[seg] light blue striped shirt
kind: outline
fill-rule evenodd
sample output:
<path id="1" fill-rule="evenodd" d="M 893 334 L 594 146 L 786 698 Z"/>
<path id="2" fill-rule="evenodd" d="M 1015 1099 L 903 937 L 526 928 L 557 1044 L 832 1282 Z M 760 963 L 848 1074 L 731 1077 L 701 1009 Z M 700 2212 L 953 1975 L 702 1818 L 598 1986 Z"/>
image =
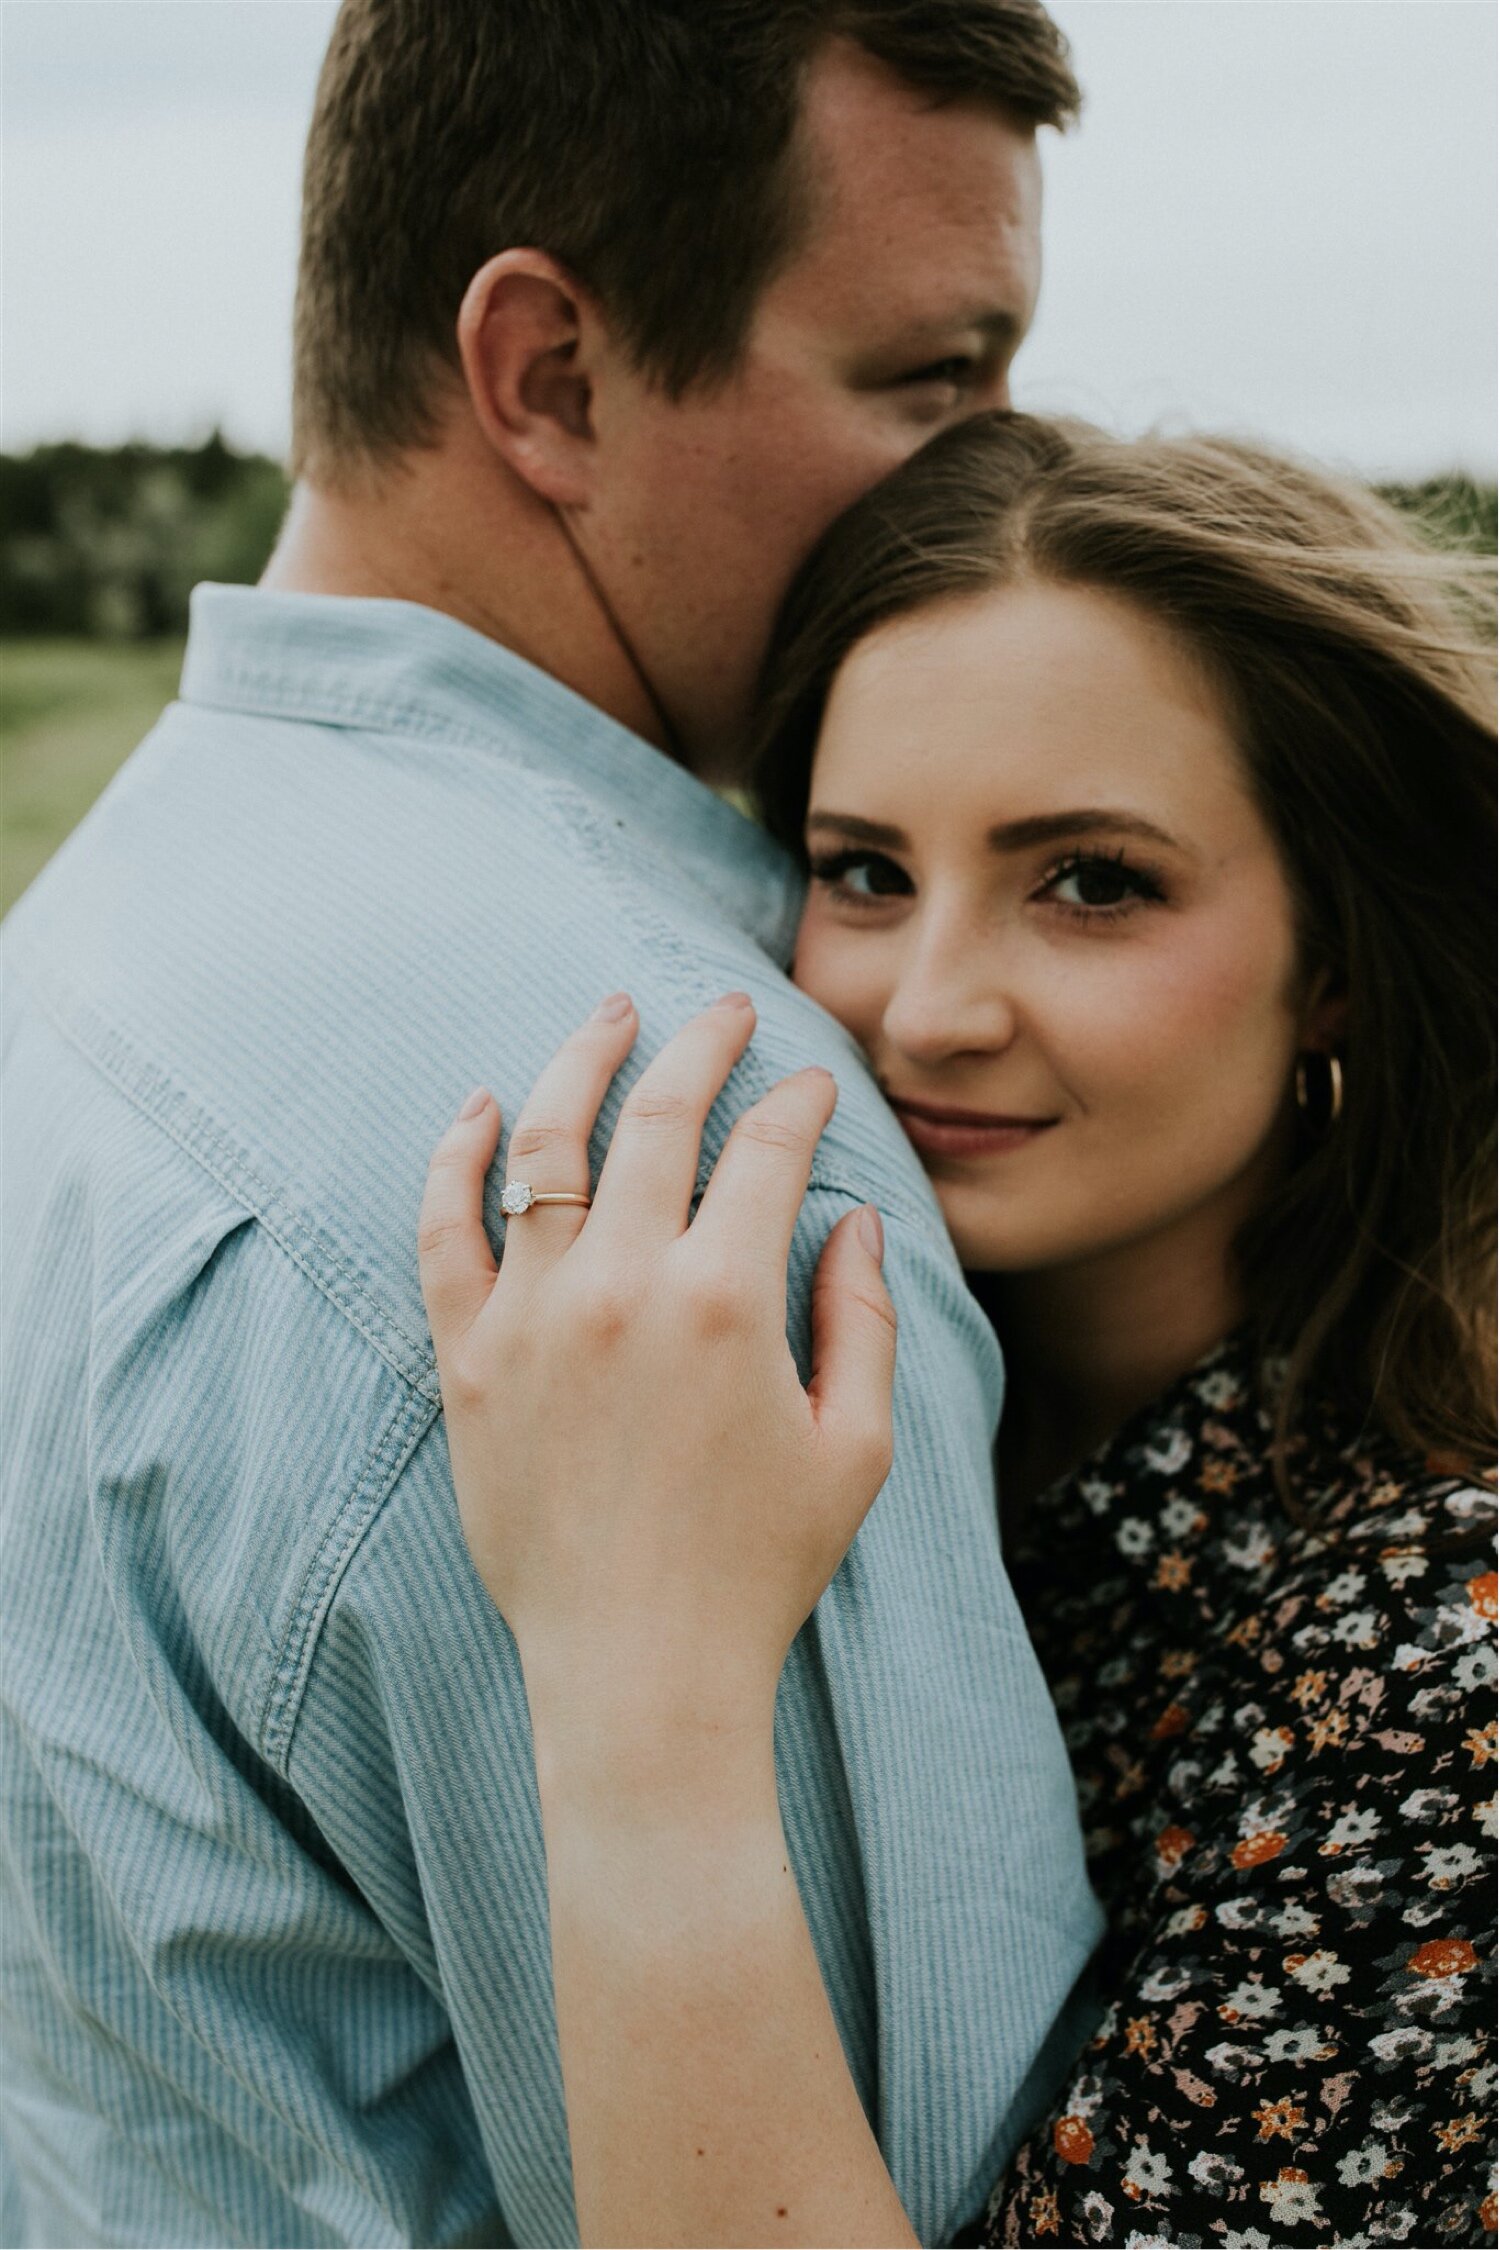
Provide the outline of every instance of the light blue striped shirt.
<path id="1" fill-rule="evenodd" d="M 644 1058 L 692 1011 L 732 985 L 752 992 L 760 1026 L 707 1137 L 707 1167 L 734 1112 L 788 1069 L 821 1059 L 842 1087 L 793 1250 L 791 1335 L 800 1352 L 817 1247 L 854 1200 L 881 1206 L 902 1327 L 894 1475 L 787 1666 L 777 1747 L 789 1843 L 851 2066 L 916 2229 L 936 2241 L 976 2209 L 1014 2135 L 1095 1930 L 1062 1740 L 1000 1565 L 988 1466 L 1001 1372 L 919 1169 L 847 1038 L 783 976 L 801 898 L 791 865 L 730 806 L 570 692 L 451 619 L 414 606 L 207 587 L 198 591 L 181 696 L 6 924 L 2 1849 L 3 2119 L 8 2238 L 35 2244 L 560 2244 L 576 2240 L 551 1989 L 544 1874 L 526 1708 L 514 1648 L 461 1542 L 413 1247 L 428 1149 L 474 1081 L 514 1108 L 562 1034 L 617 985 L 638 998 Z"/>

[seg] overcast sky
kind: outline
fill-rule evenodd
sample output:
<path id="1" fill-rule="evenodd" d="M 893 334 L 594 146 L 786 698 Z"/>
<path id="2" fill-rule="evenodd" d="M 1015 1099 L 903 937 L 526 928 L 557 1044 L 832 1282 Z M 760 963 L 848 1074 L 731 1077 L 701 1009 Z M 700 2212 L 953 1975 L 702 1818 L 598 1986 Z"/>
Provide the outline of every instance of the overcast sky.
<path id="1" fill-rule="evenodd" d="M 1078 411 L 1127 429 L 1158 421 L 1256 431 L 1375 475 L 1496 469 L 1496 14 L 1489 0 L 1056 0 L 1088 98 L 1084 125 L 1064 142 L 1048 136 L 1047 278 L 1038 323 L 1017 367 L 1017 404 Z M 194 439 L 218 422 L 236 442 L 282 452 L 288 429 L 287 361 L 301 143 L 332 7 L 323 0 L 4 0 L 3 445 L 14 450 L 51 437 Z"/>

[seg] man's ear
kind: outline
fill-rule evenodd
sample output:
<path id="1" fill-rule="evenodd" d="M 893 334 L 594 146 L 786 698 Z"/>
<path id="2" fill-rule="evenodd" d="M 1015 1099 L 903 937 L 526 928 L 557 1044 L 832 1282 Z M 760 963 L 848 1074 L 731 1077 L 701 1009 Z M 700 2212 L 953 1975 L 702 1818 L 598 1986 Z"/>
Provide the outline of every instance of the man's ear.
<path id="1" fill-rule="evenodd" d="M 590 295 L 561 265 L 540 251 L 512 248 L 490 259 L 472 278 L 460 309 L 457 332 L 466 385 L 477 420 L 495 450 L 538 496 L 556 505 L 579 505 L 589 497 L 594 447 L 591 379 L 586 342 L 599 336 L 598 314 Z"/>

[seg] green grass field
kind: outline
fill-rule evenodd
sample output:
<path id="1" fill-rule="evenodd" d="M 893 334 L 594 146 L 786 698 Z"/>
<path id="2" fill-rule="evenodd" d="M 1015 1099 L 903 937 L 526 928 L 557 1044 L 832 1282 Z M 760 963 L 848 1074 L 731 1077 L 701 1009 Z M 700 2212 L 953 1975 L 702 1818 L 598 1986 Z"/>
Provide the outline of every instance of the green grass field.
<path id="1" fill-rule="evenodd" d="M 176 691 L 182 662 L 181 641 L 123 644 L 77 639 L 0 641 L 0 913 L 6 912 L 85 812 Z"/>

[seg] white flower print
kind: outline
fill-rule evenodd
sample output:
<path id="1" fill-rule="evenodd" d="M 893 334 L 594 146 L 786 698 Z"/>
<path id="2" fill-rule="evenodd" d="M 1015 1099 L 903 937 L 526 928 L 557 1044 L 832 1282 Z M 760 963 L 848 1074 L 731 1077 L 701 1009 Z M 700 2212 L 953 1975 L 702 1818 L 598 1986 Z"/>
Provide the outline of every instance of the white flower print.
<path id="1" fill-rule="evenodd" d="M 1377 1644 L 1379 1637 L 1378 1622 L 1374 1611 L 1366 1610 L 1348 1612 L 1337 1620 L 1331 1628 L 1331 1637 L 1346 1646 L 1372 1650 Z"/>
<path id="2" fill-rule="evenodd" d="M 1323 2043 L 1319 2033 L 1309 2026 L 1275 2030 L 1266 2037 L 1264 2052 L 1270 2061 L 1296 2064 L 1306 2062 L 1320 2053 Z"/>
<path id="3" fill-rule="evenodd" d="M 1372 2113 L 1372 2121 L 1377 2131 L 1394 2135 L 1400 2132 L 1409 2121 L 1412 2114 L 1411 2107 L 1398 2100 L 1392 2100 L 1376 2105 Z"/>
<path id="4" fill-rule="evenodd" d="M 1241 1897 L 1220 1901 L 1215 1908 L 1215 1918 L 1223 1928 L 1236 1929 L 1255 1927 L 1261 1917 L 1261 1904 L 1255 1897 Z"/>
<path id="5" fill-rule="evenodd" d="M 1474 2059 L 1481 2051 L 1480 2042 L 1467 2036 L 1456 2036 L 1438 2041 L 1433 2056 L 1434 2067 L 1441 2069 L 1450 2069 Z"/>
<path id="6" fill-rule="evenodd" d="M 1383 2176 L 1388 2157 L 1388 2149 L 1378 2141 L 1371 2140 L 1345 2154 L 1337 2163 L 1338 2177 L 1345 2186 L 1369 2185 Z"/>
<path id="7" fill-rule="evenodd" d="M 1230 2020 L 1237 2016 L 1259 2021 L 1279 2012 L 1281 2005 L 1280 1994 L 1261 1983 L 1247 1979 L 1243 1981 L 1229 1994 L 1224 2006 L 1232 2012 Z"/>
<path id="8" fill-rule="evenodd" d="M 1461 1843 L 1441 1848 L 1431 1848 L 1427 1851 L 1425 1864 L 1427 1880 L 1434 1888 L 1444 1888 L 1478 1871 L 1484 1864 L 1479 1854 L 1468 1845 Z"/>
<path id="9" fill-rule="evenodd" d="M 1271 2250 L 1271 2238 L 1261 2230 L 1250 2228 L 1248 2229 L 1227 2231 L 1223 2238 L 1224 2250 Z"/>
<path id="10" fill-rule="evenodd" d="M 1293 1979 L 1307 1991 L 1318 1994 L 1331 1990 L 1349 1981 L 1351 1971 L 1334 1953 L 1325 1949 L 1287 1963 L 1288 1970 Z"/>
<path id="11" fill-rule="evenodd" d="M 1486 2108 L 1490 2106 L 1497 2082 L 1497 2067 L 1493 2062 L 1485 2064 L 1471 2073 L 1468 2082 L 1469 2097 L 1475 2102 Z"/>
<path id="12" fill-rule="evenodd" d="M 1202 1512 L 1195 1503 L 1181 1496 L 1175 1496 L 1160 1511 L 1160 1524 L 1167 1537 L 1174 1542 L 1182 1539 L 1192 1532 L 1199 1522 Z"/>
<path id="13" fill-rule="evenodd" d="M 1399 1643 L 1391 1659 L 1391 1669 L 1401 1672 L 1417 1671 L 1428 1661 L 1429 1652 L 1409 1642 Z"/>
<path id="14" fill-rule="evenodd" d="M 1404 1800 L 1398 1809 L 1401 1817 L 1407 1821 L 1427 1822 L 1433 1820 L 1450 1807 L 1455 1801 L 1449 1793 L 1440 1789 L 1424 1788 L 1413 1792 Z"/>
<path id="15" fill-rule="evenodd" d="M 1493 1796 L 1484 1803 L 1474 1809 L 1473 1816 L 1482 1835 L 1489 1839 L 1497 1838 L 1497 1798 Z"/>
<path id="16" fill-rule="evenodd" d="M 1122 1520 L 1116 1529 L 1115 1540 L 1120 1551 L 1127 1556 L 1135 1557 L 1146 1553 L 1153 1543 L 1154 1536 L 1149 1524 L 1139 1517 L 1129 1517 Z"/>
<path id="17" fill-rule="evenodd" d="M 1466 1692 L 1489 1686 L 1496 1678 L 1496 1657 L 1494 1647 L 1487 1643 L 1467 1651 L 1454 1665 L 1453 1676 L 1458 1685 Z"/>
<path id="18" fill-rule="evenodd" d="M 1201 2186 L 1213 2192 L 1222 2193 L 1229 2185 L 1243 2177 L 1243 2169 L 1222 2153 L 1205 2151 L 1195 2156 L 1188 2165 L 1190 2176 Z"/>
<path id="19" fill-rule="evenodd" d="M 1224 1559 L 1233 1566 L 1249 1571 L 1260 1570 L 1275 1552 L 1274 1542 L 1269 1531 L 1259 1525 L 1247 1530 L 1238 1540 L 1226 1542 L 1223 1549 Z"/>
<path id="20" fill-rule="evenodd" d="M 1429 2053 L 1433 2044 L 1432 2033 L 1418 2027 L 1409 2025 L 1373 2036 L 1368 2043 L 1370 2051 L 1381 2061 L 1402 2062 L 1418 2060 Z"/>
<path id="21" fill-rule="evenodd" d="M 1136 2146 L 1124 2171 L 1123 2180 L 1127 2187 L 1134 2186 L 1142 2195 L 1155 2196 L 1173 2192 L 1170 2184 L 1172 2175 L 1171 2167 L 1165 2155 L 1152 2152 L 1141 2142 Z"/>
<path id="22" fill-rule="evenodd" d="M 1144 1447 L 1144 1458 L 1151 1468 L 1164 1475 L 1173 1475 L 1191 1459 L 1193 1450 L 1192 1440 L 1184 1430 L 1177 1429 L 1167 1432 L 1157 1443 Z"/>
<path id="23" fill-rule="evenodd" d="M 1077 1487 L 1079 1494 L 1092 1513 L 1101 1514 L 1107 1511 L 1113 1501 L 1115 1494 L 1113 1485 L 1100 1479 L 1087 1477 L 1080 1480 Z"/>
<path id="24" fill-rule="evenodd" d="M 1412 1579 L 1426 1575 L 1429 1567 L 1428 1559 L 1421 1551 L 1409 1550 L 1381 1556 L 1380 1566 L 1388 1582 L 1398 1588 Z"/>
<path id="25" fill-rule="evenodd" d="M 1348 1568 L 1327 1583 L 1319 1600 L 1319 1606 L 1342 1607 L 1356 1599 L 1363 1590 L 1366 1583 L 1366 1575 L 1356 1568 Z"/>
<path id="26" fill-rule="evenodd" d="M 1317 1935 L 1321 1926 L 1320 1921 L 1298 1902 L 1289 1903 L 1280 1913 L 1273 1917 L 1271 1925 L 1276 1934 L 1286 1939 Z"/>
<path id="27" fill-rule="evenodd" d="M 1236 1377 L 1226 1369 L 1218 1369 L 1207 1373 L 1199 1379 L 1195 1387 L 1202 1402 L 1214 1411 L 1223 1411 L 1237 1402 L 1241 1388 Z"/>
<path id="28" fill-rule="evenodd" d="M 1081 2211 L 1084 2220 L 1094 2240 L 1103 2243 L 1108 2241 L 1113 2231 L 1114 2219 L 1114 2206 L 1097 2191 L 1091 2191 L 1082 2198 Z"/>
<path id="29" fill-rule="evenodd" d="M 1234 2079 L 1242 2077 L 1253 2060 L 1250 2050 L 1229 2042 L 1222 2042 L 1206 2051 L 1205 2059 L 1211 2068 L 1221 2075 Z"/>
<path id="30" fill-rule="evenodd" d="M 1252 1763 L 1261 1771 L 1275 1772 L 1284 1764 L 1288 1754 L 1296 1745 L 1290 1729 L 1285 1727 L 1269 1728 L 1257 1728 L 1253 1739 L 1250 1754 Z"/>
<path id="31" fill-rule="evenodd" d="M 1366 1844 L 1373 1840 L 1381 1828 L 1380 1815 L 1373 1809 L 1356 1809 L 1344 1813 L 1329 1829 L 1326 1840 L 1327 1846 L 1342 1849 Z"/>
<path id="32" fill-rule="evenodd" d="M 1317 2187 L 1304 2175 L 1298 2174 L 1288 2168 L 1275 2181 L 1261 2182 L 1260 2194 L 1270 2207 L 1270 2215 L 1279 2224 L 1285 2226 L 1310 2226 L 1322 2223 Z"/>
<path id="33" fill-rule="evenodd" d="M 1416 2217 L 1408 2208 L 1402 2207 L 1385 2214 L 1383 2220 L 1383 2232 L 1387 2240 L 1398 2243 L 1405 2241 L 1416 2224 Z"/>
<path id="34" fill-rule="evenodd" d="M 1192 1934 L 1202 1927 L 1205 1918 L 1203 1910 L 1195 1905 L 1179 1910 L 1171 1915 L 1164 1926 L 1166 1936 L 1177 1937 Z"/>
<path id="35" fill-rule="evenodd" d="M 1149 2003 L 1170 2001 L 1188 1987 L 1192 1980 L 1189 1971 L 1161 1968 L 1142 1979 L 1138 1987 L 1140 1997 Z"/>

